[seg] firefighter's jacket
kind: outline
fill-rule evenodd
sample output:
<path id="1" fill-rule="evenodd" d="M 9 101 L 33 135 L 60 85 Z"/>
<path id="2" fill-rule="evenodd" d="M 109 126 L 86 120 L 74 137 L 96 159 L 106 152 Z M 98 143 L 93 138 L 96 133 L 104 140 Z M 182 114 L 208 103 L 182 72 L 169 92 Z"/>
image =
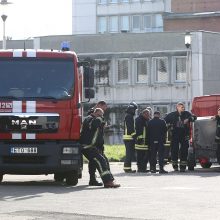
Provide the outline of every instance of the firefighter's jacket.
<path id="1" fill-rule="evenodd" d="M 135 128 L 136 134 L 134 135 L 135 143 L 135 149 L 138 150 L 148 150 L 148 122 L 149 120 L 144 118 L 142 114 L 140 114 L 135 120 Z"/>
<path id="2" fill-rule="evenodd" d="M 149 133 L 148 131 L 149 137 L 149 141 L 150 145 L 161 143 L 165 143 L 166 139 L 166 136 L 167 128 L 165 120 L 159 118 L 159 117 L 155 117 L 149 121 L 148 125 Z"/>
<path id="3" fill-rule="evenodd" d="M 174 111 L 174 112 L 169 113 L 164 119 L 169 126 L 170 124 L 171 128 L 172 136 L 180 136 L 189 139 L 190 129 L 190 122 L 192 122 L 196 120 L 196 117 L 189 112 L 187 111 L 183 111 L 180 115 L 178 111 Z M 187 119 L 189 120 L 188 123 L 184 124 L 184 120 Z"/>
<path id="4" fill-rule="evenodd" d="M 129 141 L 134 140 L 135 130 L 135 128 L 134 115 L 130 113 L 126 113 L 124 121 L 124 131 L 123 140 L 125 141 Z"/>
<path id="5" fill-rule="evenodd" d="M 103 146 L 104 142 L 103 129 L 104 126 L 102 125 L 104 124 L 103 119 L 102 117 L 95 117 L 91 115 L 90 115 L 86 117 L 83 122 L 80 137 L 80 142 L 82 145 L 82 146 L 84 149 L 94 147 L 99 147 Z"/>

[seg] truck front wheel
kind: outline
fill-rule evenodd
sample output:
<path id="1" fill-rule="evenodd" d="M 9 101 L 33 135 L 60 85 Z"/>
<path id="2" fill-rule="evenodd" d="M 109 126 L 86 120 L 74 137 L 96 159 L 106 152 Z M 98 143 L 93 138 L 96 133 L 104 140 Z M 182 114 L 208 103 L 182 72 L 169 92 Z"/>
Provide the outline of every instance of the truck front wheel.
<path id="1" fill-rule="evenodd" d="M 77 171 L 73 171 L 66 174 L 66 184 L 72 186 L 74 186 L 78 184 L 78 175 Z"/>
<path id="2" fill-rule="evenodd" d="M 55 173 L 54 176 L 54 180 L 57 182 L 63 182 L 64 178 L 65 180 L 65 175 L 60 173 Z"/>

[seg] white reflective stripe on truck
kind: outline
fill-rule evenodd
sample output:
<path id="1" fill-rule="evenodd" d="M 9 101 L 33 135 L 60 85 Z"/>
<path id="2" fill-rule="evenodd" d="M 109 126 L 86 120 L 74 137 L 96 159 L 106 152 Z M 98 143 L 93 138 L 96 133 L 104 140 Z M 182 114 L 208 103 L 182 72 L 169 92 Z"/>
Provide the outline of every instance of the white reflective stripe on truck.
<path id="1" fill-rule="evenodd" d="M 27 113 L 36 113 L 36 101 L 26 101 L 26 109 L 24 111 Z M 13 105 L 12 112 L 15 113 L 22 113 L 22 101 L 13 101 Z M 36 139 L 36 134 L 34 133 L 27 133 L 26 132 L 25 139 Z M 22 139 L 22 134 L 20 133 L 12 133 L 12 139 Z"/>
<path id="2" fill-rule="evenodd" d="M 36 113 L 36 101 L 26 101 L 26 112 L 28 113 L 32 112 L 30 113 Z M 36 139 L 36 134 L 34 133 L 26 133 L 26 139 Z"/>

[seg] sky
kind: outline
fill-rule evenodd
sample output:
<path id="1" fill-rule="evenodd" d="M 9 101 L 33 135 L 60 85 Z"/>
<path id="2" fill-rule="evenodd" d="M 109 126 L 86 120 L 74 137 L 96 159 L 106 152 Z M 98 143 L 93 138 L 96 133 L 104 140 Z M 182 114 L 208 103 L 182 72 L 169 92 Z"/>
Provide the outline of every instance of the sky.
<path id="1" fill-rule="evenodd" d="M 72 35 L 72 0 L 7 0 L 13 4 L 4 5 L 0 5 L 0 15 L 5 14 L 8 16 L 5 25 L 5 35 L 10 37 L 14 40 L 21 39 L 25 39 L 33 37 L 41 36 L 56 35 Z M 2 40 L 3 32 L 3 22 L 0 18 L 0 40 Z"/>

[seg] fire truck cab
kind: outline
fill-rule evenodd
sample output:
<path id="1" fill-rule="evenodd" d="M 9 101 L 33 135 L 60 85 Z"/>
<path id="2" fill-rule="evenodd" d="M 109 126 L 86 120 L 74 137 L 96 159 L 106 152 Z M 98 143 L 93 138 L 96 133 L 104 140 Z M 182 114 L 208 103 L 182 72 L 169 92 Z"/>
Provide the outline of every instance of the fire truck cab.
<path id="1" fill-rule="evenodd" d="M 82 175 L 82 156 L 79 141 L 82 116 L 82 98 L 84 91 L 83 85 L 83 77 L 78 67 L 79 63 L 75 52 L 65 51 L 37 50 L 1 50 L 0 53 L 0 182 L 3 181 L 3 174 L 54 174 L 55 181 L 61 181 L 66 180 L 67 185 L 76 185 L 79 179 Z M 91 67 L 85 68 L 85 75 L 90 77 Z M 91 80 L 84 80 L 91 82 L 93 78 L 91 76 Z M 86 94 L 89 95 L 88 88 Z"/>

